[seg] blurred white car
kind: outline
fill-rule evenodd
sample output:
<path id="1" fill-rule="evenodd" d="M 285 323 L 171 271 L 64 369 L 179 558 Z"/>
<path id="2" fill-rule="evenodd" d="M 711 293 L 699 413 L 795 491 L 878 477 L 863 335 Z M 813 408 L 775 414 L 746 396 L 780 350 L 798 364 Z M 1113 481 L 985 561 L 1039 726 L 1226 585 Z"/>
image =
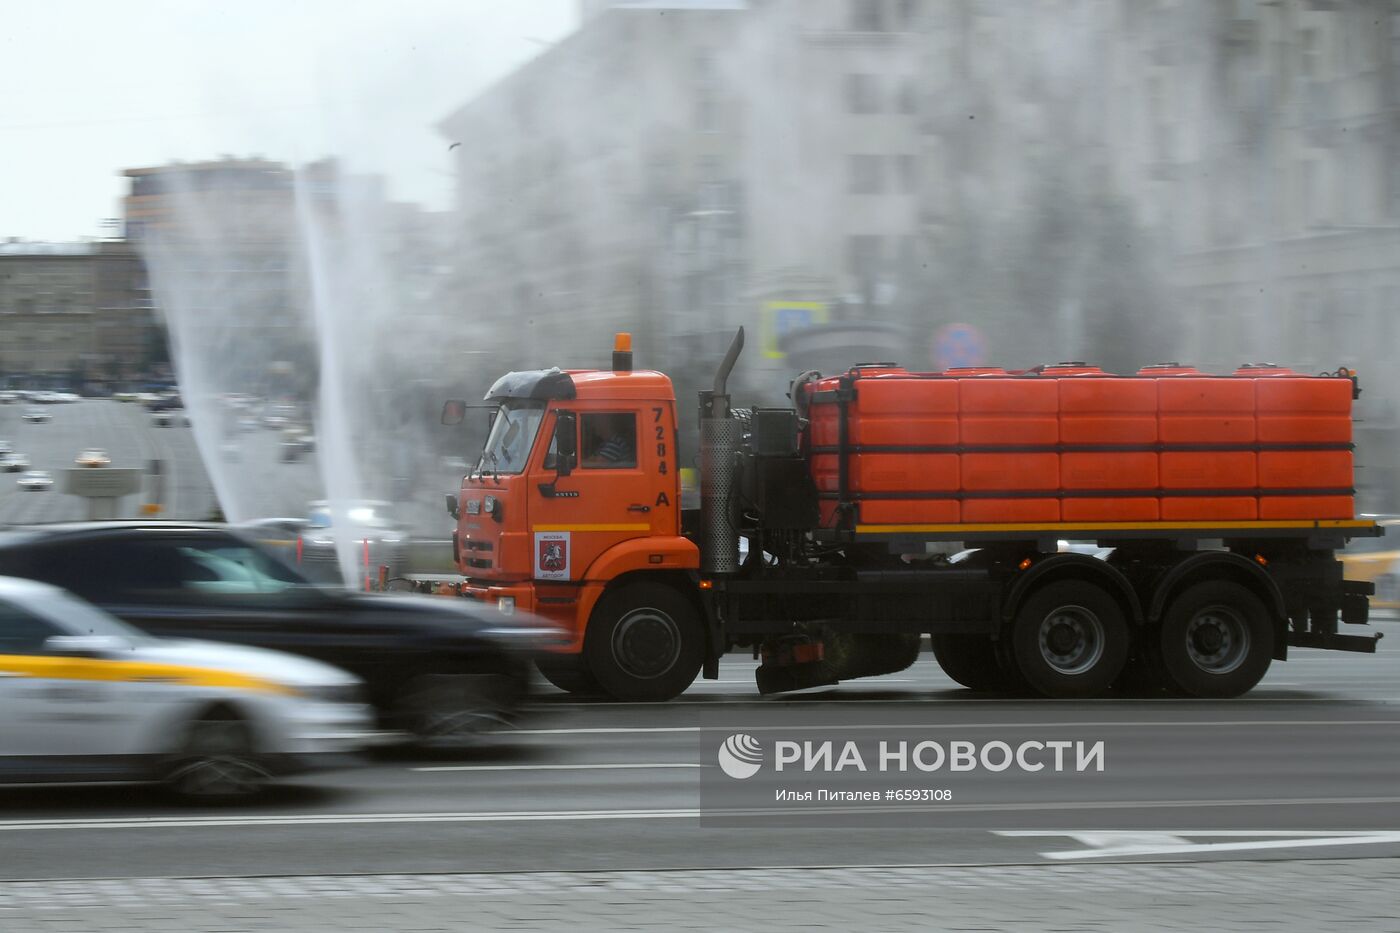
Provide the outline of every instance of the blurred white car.
<path id="1" fill-rule="evenodd" d="M 16 451 L 9 452 L 0 454 L 0 468 L 7 472 L 21 472 L 29 469 L 30 465 L 30 461 L 27 456 Z"/>
<path id="2" fill-rule="evenodd" d="M 32 408 L 24 411 L 21 415 L 22 420 L 29 423 L 46 423 L 51 421 L 51 416 L 48 412 L 41 409 Z"/>
<path id="3" fill-rule="evenodd" d="M 271 776 L 345 763 L 344 755 L 362 745 L 372 721 L 357 679 L 338 669 L 309 659 L 273 651 L 219 643 L 155 638 L 131 627 L 66 591 L 35 581 L 0 576 L 0 762 L 0 782 L 161 781 L 181 796 L 198 799 L 238 798 L 256 793 Z"/>
<path id="4" fill-rule="evenodd" d="M 48 491 L 54 485 L 50 474 L 45 471 L 27 471 L 17 481 L 18 488 L 28 491 Z"/>

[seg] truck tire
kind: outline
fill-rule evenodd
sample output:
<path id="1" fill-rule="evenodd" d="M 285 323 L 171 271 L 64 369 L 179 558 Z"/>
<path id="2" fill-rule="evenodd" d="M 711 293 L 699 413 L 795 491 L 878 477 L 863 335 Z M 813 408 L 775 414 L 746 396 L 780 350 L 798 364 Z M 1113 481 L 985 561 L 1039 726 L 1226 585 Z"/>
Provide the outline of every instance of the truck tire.
<path id="1" fill-rule="evenodd" d="M 559 689 L 573 695 L 596 695 L 601 692 L 601 688 L 581 656 L 560 656 L 551 658 L 538 658 L 535 663 L 538 671 L 547 682 Z"/>
<path id="2" fill-rule="evenodd" d="M 1198 583 L 1173 599 L 1163 618 L 1159 640 L 1161 668 L 1169 690 L 1182 695 L 1203 698 L 1226 698 L 1238 696 L 1253 688 L 1266 673 L 1273 658 L 1274 628 L 1264 605 L 1250 590 L 1233 582 L 1218 580 Z"/>
<path id="3" fill-rule="evenodd" d="M 1108 593 L 1093 583 L 1079 580 L 1065 580 L 1051 583 L 1030 595 L 1017 613 L 1012 627 L 1011 652 L 1016 664 L 1029 686 L 1037 693 L 1054 698 L 1082 698 L 1102 695 L 1118 676 L 1126 661 L 1129 643 L 1127 625 L 1121 607 Z"/>
<path id="4" fill-rule="evenodd" d="M 999 692 L 1008 689 L 1007 679 L 997 657 L 996 646 L 990 636 L 970 634 L 935 634 L 930 636 L 935 659 L 946 674 L 958 684 L 976 691 Z"/>
<path id="5" fill-rule="evenodd" d="M 605 594 L 592 613 L 585 638 L 584 655 L 594 677 L 605 694 L 620 701 L 665 701 L 687 690 L 698 674 L 703 658 L 703 633 L 697 612 L 683 596 L 669 586 L 655 583 L 631 583 Z"/>

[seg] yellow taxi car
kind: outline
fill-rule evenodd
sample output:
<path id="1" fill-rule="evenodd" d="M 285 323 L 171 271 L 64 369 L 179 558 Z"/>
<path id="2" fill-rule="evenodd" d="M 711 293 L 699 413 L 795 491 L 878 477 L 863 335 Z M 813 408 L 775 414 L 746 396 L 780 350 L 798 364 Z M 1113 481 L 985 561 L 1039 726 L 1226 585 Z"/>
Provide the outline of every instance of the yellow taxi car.
<path id="1" fill-rule="evenodd" d="M 1400 610 L 1400 540 L 1400 516 L 1367 516 L 1361 517 L 1373 519 L 1387 531 L 1385 536 L 1353 539 L 1339 557 L 1343 564 L 1345 579 L 1375 583 L 1375 595 L 1369 600 L 1372 609 L 1387 610 Z"/>
<path id="2" fill-rule="evenodd" d="M 210 642 L 154 638 L 60 588 L 35 581 L 0 575 L 0 783 L 160 781 L 179 796 L 197 800 L 235 799 L 254 795 L 273 776 L 347 763 L 372 729 L 370 710 L 361 700 L 361 681 L 338 668 L 282 652 Z"/>

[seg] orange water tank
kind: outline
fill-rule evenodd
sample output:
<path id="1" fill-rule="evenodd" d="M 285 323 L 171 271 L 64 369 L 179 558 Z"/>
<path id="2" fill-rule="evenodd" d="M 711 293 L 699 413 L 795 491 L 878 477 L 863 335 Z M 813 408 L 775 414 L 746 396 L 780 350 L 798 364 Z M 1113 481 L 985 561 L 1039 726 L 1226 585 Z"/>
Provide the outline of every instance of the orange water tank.
<path id="1" fill-rule="evenodd" d="M 1159 434 L 1163 448 L 1158 460 L 1162 490 L 1161 513 L 1163 520 L 1253 520 L 1258 512 L 1255 490 L 1257 483 L 1257 459 L 1253 446 L 1256 440 L 1253 381 L 1225 377 L 1155 378 L 1159 402 Z"/>
<path id="2" fill-rule="evenodd" d="M 1060 483 L 1063 494 L 1062 515 L 1064 521 L 1150 521 L 1159 518 L 1157 490 L 1159 482 L 1158 455 L 1154 448 L 1158 440 L 1157 389 L 1151 380 L 1105 376 L 1101 378 L 1065 378 L 1058 381 L 1061 451 L 1060 462 Z M 1110 497 L 1103 494 L 1111 490 L 1136 491 L 1139 495 Z"/>
<path id="3" fill-rule="evenodd" d="M 1242 368 L 1240 374 L 1257 377 L 1255 384 L 1261 518 L 1352 518 L 1354 513 L 1351 403 L 1353 386 L 1349 378 L 1302 376 L 1280 368 Z"/>
<path id="4" fill-rule="evenodd" d="M 962 511 L 963 522 L 1051 522 L 1060 520 L 1059 494 L 1059 456 L 1054 450 L 1059 441 L 1058 380 L 1035 377 L 996 378 L 976 377 L 959 380 L 961 427 L 961 484 L 965 495 Z M 1027 495 L 1044 491 L 1045 497 Z M 1015 493 L 1003 498 L 995 493 Z"/>

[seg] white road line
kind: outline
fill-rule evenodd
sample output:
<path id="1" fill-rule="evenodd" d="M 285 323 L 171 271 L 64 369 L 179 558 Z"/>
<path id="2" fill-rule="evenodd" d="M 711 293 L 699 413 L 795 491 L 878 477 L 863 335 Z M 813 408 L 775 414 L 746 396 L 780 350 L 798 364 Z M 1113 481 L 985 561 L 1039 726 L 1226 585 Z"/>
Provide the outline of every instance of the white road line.
<path id="1" fill-rule="evenodd" d="M 1268 807 L 1365 806 L 1400 803 L 1400 797 L 1286 798 L 1212 800 L 1058 801 L 998 804 L 948 804 L 923 807 L 889 806 L 699 809 L 636 809 L 319 814 L 231 817 L 163 817 L 51 820 L 44 819 L 0 821 L 0 832 L 11 831 L 27 832 L 77 830 L 199 828 L 247 828 L 277 826 L 296 826 L 494 822 L 635 820 L 770 816 L 940 813 L 949 812 L 1020 812 L 1043 811 Z"/>
<path id="2" fill-rule="evenodd" d="M 407 770 L 419 772 L 528 771 L 616 770 L 689 769 L 697 769 L 702 766 L 697 763 L 670 762 L 666 763 L 612 763 L 536 765 L 477 765 L 412 767 Z"/>
<path id="3" fill-rule="evenodd" d="M 1386 844 L 1400 844 L 1400 832 L 1346 832 L 1342 833 L 1294 832 L 1209 831 L 1198 833 L 1178 833 L 1162 834 L 1160 839 L 1132 843 L 1132 837 L 1142 838 L 1142 834 L 1120 834 L 1126 844 L 1113 845 L 1115 834 L 1109 832 L 1084 834 L 1093 847 L 1087 849 L 1041 852 L 1042 857 L 1058 861 L 1121 857 L 1256 851 L 1284 849 Z M 1220 837 L 1234 837 L 1232 841 L 1196 843 L 1188 842 L 1183 836 Z M 1024 836 L 1037 835 L 1031 833 L 1001 832 L 1005 836 Z M 1072 835 L 1078 838 L 1079 834 L 1047 834 L 1045 836 Z M 1291 838 L 1260 838 L 1286 835 Z"/>
<path id="4" fill-rule="evenodd" d="M 765 697 L 756 694 L 726 699 L 715 699 L 712 693 L 689 693 L 670 701 L 617 701 L 604 704 L 610 709 L 643 707 L 696 709 L 736 706 L 780 708 L 801 705 L 833 708 L 843 706 L 918 702 L 921 708 L 958 705 L 984 707 L 1000 704 L 1026 704 L 1035 702 L 1020 698 L 957 698 L 933 697 L 911 700 L 907 690 L 885 696 L 862 699 L 823 696 L 819 699 L 794 703 L 783 696 Z M 1231 707 L 1264 704 L 1273 706 L 1300 705 L 1385 703 L 1400 702 L 1398 697 L 1373 697 L 1362 695 L 1354 697 L 1335 697 L 1327 696 L 1297 697 L 1247 696 L 1228 700 Z M 1220 701 L 1173 698 L 1132 698 L 1104 697 L 1074 701 L 1079 704 L 1114 706 L 1137 705 L 1141 706 L 1166 705 L 1187 708 L 1212 704 Z M 569 709 L 597 709 L 605 705 L 597 702 L 530 703 L 526 708 L 538 712 Z M 697 699 L 693 704 L 686 699 Z"/>
<path id="5" fill-rule="evenodd" d="M 744 725 L 695 727 L 609 727 L 497 730 L 491 734 L 508 735 L 558 735 L 619 734 L 725 732 L 783 732 L 831 730 L 858 731 L 884 730 L 1015 729 L 1144 728 L 1148 727 L 1209 728 L 1255 726 L 1280 727 L 1328 727 L 1365 725 L 1384 726 L 1400 726 L 1400 719 L 1378 720 L 1290 720 L 1268 721 L 1234 720 L 1210 721 L 1170 720 L 1156 721 L 1111 721 L 1057 722 L 1035 721 L 992 723 L 963 722 L 945 723 L 777 725 L 769 726 Z"/>

